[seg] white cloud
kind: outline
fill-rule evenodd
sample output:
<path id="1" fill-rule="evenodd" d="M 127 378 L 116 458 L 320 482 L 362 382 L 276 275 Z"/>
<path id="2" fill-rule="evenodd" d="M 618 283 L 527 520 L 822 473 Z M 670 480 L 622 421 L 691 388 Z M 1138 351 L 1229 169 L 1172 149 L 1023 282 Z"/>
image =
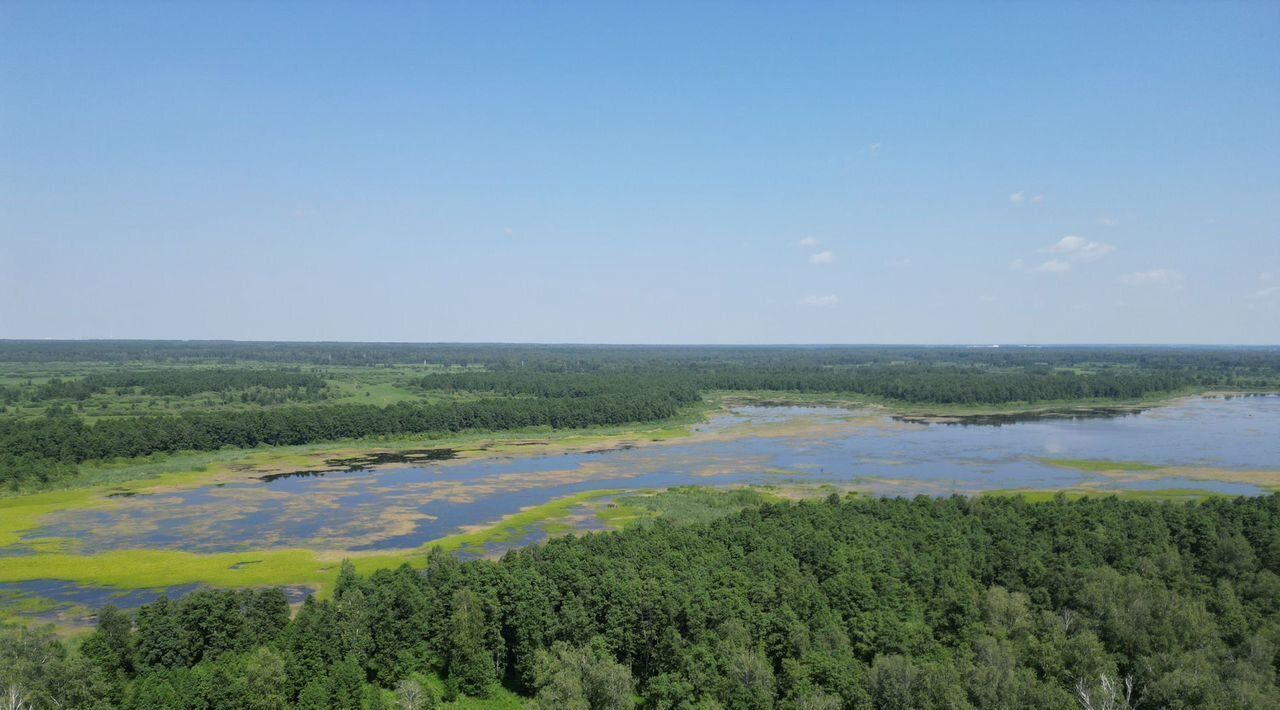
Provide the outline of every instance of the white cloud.
<path id="1" fill-rule="evenodd" d="M 886 265 L 895 268 L 911 268 L 913 265 L 913 260 L 908 257 L 903 258 L 891 258 L 886 260 Z"/>
<path id="2" fill-rule="evenodd" d="M 1108 227 L 1116 226 L 1118 223 L 1117 219 L 1108 215 L 1102 215 L 1095 220 L 1098 225 Z"/>
<path id="3" fill-rule="evenodd" d="M 819 240 L 811 236 L 807 236 L 798 241 L 798 246 L 810 247 L 818 245 L 820 243 Z"/>
<path id="4" fill-rule="evenodd" d="M 1257 291 L 1254 295 L 1255 298 L 1268 298 L 1275 295 L 1280 295 L 1280 285 L 1263 288 Z"/>
<path id="5" fill-rule="evenodd" d="M 1022 259 L 1014 259 L 1010 261 L 1009 266 L 1010 270 L 1019 271 L 1023 270 L 1025 264 Z"/>
<path id="6" fill-rule="evenodd" d="M 1039 251 L 1049 253 L 1069 253 L 1079 249 L 1086 244 L 1087 240 L 1082 237 L 1071 235 L 1063 237 L 1059 242 L 1051 246 L 1043 248 Z"/>
<path id="7" fill-rule="evenodd" d="M 1053 245 L 1040 249 L 1042 253 L 1059 254 L 1075 261 L 1095 261 L 1104 257 L 1114 251 L 1116 247 L 1110 244 L 1096 241 L 1091 241 L 1077 235 L 1067 235 Z"/>
<path id="8" fill-rule="evenodd" d="M 1039 272 L 1061 273 L 1070 272 L 1072 267 L 1070 262 L 1054 259 L 1043 263 L 1034 269 Z"/>
<path id="9" fill-rule="evenodd" d="M 1025 195 L 1023 191 L 1019 191 L 1009 195 L 1008 200 L 1013 203 L 1020 203 L 1025 201 Z"/>
<path id="10" fill-rule="evenodd" d="M 1040 203 L 1044 201 L 1044 194 L 1036 194 L 1030 199 L 1034 203 Z"/>
<path id="11" fill-rule="evenodd" d="M 828 264 L 834 262 L 834 254 L 830 251 L 823 251 L 811 255 L 809 259 L 810 263 L 815 264 Z"/>
<path id="12" fill-rule="evenodd" d="M 839 298 L 835 295 L 809 295 L 798 302 L 802 305 L 813 307 L 826 307 L 838 304 Z"/>
<path id="13" fill-rule="evenodd" d="M 869 145 L 868 148 L 870 153 L 873 154 L 877 153 L 881 146 L 881 143 L 877 142 Z"/>
<path id="14" fill-rule="evenodd" d="M 1130 273 L 1121 277 L 1121 283 L 1133 286 L 1179 286 L 1183 280 L 1182 274 L 1176 270 L 1167 268 L 1160 268 L 1148 271 Z"/>
<path id="15" fill-rule="evenodd" d="M 1076 253 L 1075 258 L 1081 261 L 1094 261 L 1104 257 L 1116 249 L 1115 245 L 1094 241 L 1090 241 Z"/>

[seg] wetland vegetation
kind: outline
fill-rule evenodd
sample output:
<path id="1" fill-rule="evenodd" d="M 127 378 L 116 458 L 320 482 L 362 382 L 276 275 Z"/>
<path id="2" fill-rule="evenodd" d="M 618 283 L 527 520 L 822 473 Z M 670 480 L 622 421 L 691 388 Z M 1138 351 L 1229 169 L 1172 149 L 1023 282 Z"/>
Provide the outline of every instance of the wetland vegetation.
<path id="1" fill-rule="evenodd" d="M 411 693 L 429 707 L 442 700 L 530 698 L 535 707 L 768 708 L 1077 707 L 1082 694 L 1111 706 L 1270 708 L 1280 702 L 1276 663 L 1280 627 L 1280 496 L 1176 504 L 1061 497 L 1033 504 L 1010 498 L 838 498 L 821 502 L 767 503 L 697 524 L 635 526 L 622 532 L 562 538 L 489 560 L 460 561 L 441 549 L 430 554 L 423 573 L 408 565 L 364 576 L 345 565 L 330 599 L 308 599 L 293 616 L 280 591 L 199 591 L 175 602 L 163 597 L 128 615 L 107 607 L 98 615 L 98 628 L 72 651 L 48 631 L 0 628 L 4 680 L 39 707 L 216 708 L 230 707 L 389 708 Z"/>
<path id="2" fill-rule="evenodd" d="M 825 394 L 850 400 L 953 413 L 969 407 L 1015 412 L 1047 405 L 1120 404 L 1209 389 L 1268 390 L 1280 383 L 1276 351 L 1265 348 L 1059 348 L 689 347 L 492 346 L 113 342 L 43 343 L 0 341 L 0 486 L 21 491 L 74 482 L 82 464 L 188 451 L 296 445 L 345 439 L 545 428 L 562 429 L 648 423 L 670 419 L 699 406 L 710 392 L 772 392 L 777 396 Z M 361 362 L 367 367 L 326 369 L 333 363 Z"/>
<path id="3" fill-rule="evenodd" d="M 1276 399 L 1178 399 L 1203 392 L 1248 395 L 1280 388 L 1280 352 L 1267 348 L 1143 348 L 651 347 L 113 342 L 0 342 L 0 616 L 0 688 L 17 687 L 34 707 L 486 707 L 1077 707 L 1082 694 L 1149 707 L 1264 707 L 1277 701 L 1280 637 L 1280 496 Z"/>

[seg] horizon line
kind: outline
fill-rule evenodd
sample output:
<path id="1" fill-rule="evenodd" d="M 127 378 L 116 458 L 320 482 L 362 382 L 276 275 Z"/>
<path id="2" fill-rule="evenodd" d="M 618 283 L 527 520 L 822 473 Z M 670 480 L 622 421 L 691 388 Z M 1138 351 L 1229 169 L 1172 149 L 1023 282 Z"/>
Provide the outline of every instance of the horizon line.
<path id="1" fill-rule="evenodd" d="M 831 347 L 944 347 L 989 348 L 1117 347 L 1188 348 L 1215 347 L 1280 348 L 1280 343 L 1166 342 L 1075 342 L 1065 341 L 1043 342 L 999 342 L 983 341 L 961 342 L 739 342 L 659 342 L 547 341 L 460 340 L 421 341 L 399 340 L 301 340 L 286 339 L 276 340 L 221 338 L 88 338 L 0 338 L 0 345 L 40 343 L 191 343 L 333 345 L 465 345 L 536 346 L 559 347 L 571 346 L 590 347 L 723 347 L 800 348 Z"/>

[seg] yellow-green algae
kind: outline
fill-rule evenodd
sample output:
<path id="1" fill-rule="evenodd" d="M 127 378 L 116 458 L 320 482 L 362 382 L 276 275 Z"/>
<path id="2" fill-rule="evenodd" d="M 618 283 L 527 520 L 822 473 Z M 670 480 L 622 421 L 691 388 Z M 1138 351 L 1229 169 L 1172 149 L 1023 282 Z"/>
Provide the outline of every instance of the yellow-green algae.
<path id="1" fill-rule="evenodd" d="M 1152 471 L 1162 469 L 1160 465 L 1138 462 L 1084 459 L 1046 458 L 1039 458 L 1040 462 L 1051 466 L 1089 472 L 1124 471 Z"/>
<path id="2" fill-rule="evenodd" d="M 489 545 L 510 540 L 564 516 L 574 507 L 599 497 L 615 495 L 617 491 L 600 490 L 581 493 L 522 510 L 491 524 L 442 538 L 415 549 L 384 552 L 325 551 L 294 549 L 205 554 L 171 550 L 119 550 L 90 555 L 77 555 L 38 549 L 36 554 L 0 557 L 0 582 L 18 582 L 45 579 L 57 579 L 84 585 L 124 588 L 154 588 L 193 584 L 204 584 L 221 587 L 249 587 L 279 585 L 310 585 L 323 594 L 336 577 L 340 560 L 349 558 L 361 574 L 406 563 L 416 567 L 424 566 L 426 550 L 437 546 L 449 551 L 482 550 Z M 4 525 L 11 523 L 5 515 Z"/>

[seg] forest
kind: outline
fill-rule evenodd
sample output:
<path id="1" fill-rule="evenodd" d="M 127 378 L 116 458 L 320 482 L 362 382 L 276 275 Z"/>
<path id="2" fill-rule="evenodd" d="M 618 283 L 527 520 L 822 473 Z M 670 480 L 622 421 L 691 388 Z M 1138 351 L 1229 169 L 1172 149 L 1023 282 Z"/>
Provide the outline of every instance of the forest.
<path id="1" fill-rule="evenodd" d="M 182 414 L 106 419 L 91 424 L 63 409 L 40 418 L 0 418 L 0 484 L 15 487 L 31 482 L 42 484 L 75 474 L 75 465 L 84 461 L 134 457 L 165 452 L 216 450 L 225 447 L 247 448 L 262 445 L 280 446 L 341 439 L 414 433 L 446 434 L 470 430 L 502 430 L 532 427 L 571 428 L 653 421 L 672 417 L 698 397 L 695 391 L 683 389 L 601 394 L 590 397 L 486 399 L 465 402 L 430 404 L 400 403 L 384 407 L 357 404 L 288 407 L 256 411 L 187 412 Z"/>
<path id="2" fill-rule="evenodd" d="M 1160 503 L 1104 498 L 1031 503 L 1006 497 L 886 499 L 832 496 L 824 501 L 765 504 L 705 524 L 649 526 L 559 538 L 490 560 L 461 561 L 436 549 L 422 573 L 407 566 L 363 578 L 346 565 L 330 598 L 306 600 L 292 617 L 281 590 L 201 590 L 175 602 L 162 598 L 130 614 L 103 608 L 95 631 L 73 649 L 44 629 L 0 628 L 0 686 L 34 708 L 429 708 L 459 698 L 529 699 L 538 708 L 1223 708 L 1280 708 L 1280 496 Z"/>
<path id="3" fill-rule="evenodd" d="M 323 377 L 315 373 L 303 373 L 299 371 L 219 368 L 215 369 L 183 369 L 118 371 L 109 373 L 94 373 L 79 379 L 65 380 L 55 378 L 36 387 L 31 398 L 36 401 L 60 399 L 82 400 L 93 394 L 114 390 L 135 389 L 141 394 L 163 396 L 182 396 L 205 392 L 219 392 L 252 388 L 281 389 L 322 390 L 328 385 Z"/>
<path id="4" fill-rule="evenodd" d="M 1187 387 L 1239 382 L 1226 376 L 1167 372 L 1126 371 L 1086 375 L 1059 371 L 1000 371 L 960 366 L 898 365 L 871 365 L 838 369 L 820 368 L 759 369 L 742 366 L 721 366 L 687 373 L 593 374 L 478 372 L 427 375 L 418 384 L 427 390 L 480 391 L 544 397 L 579 396 L 592 392 L 682 387 L 702 391 L 763 391 L 846 394 L 861 395 L 914 404 L 1003 404 L 1014 402 L 1033 404 L 1046 400 L 1111 399 L 1131 399 Z"/>

